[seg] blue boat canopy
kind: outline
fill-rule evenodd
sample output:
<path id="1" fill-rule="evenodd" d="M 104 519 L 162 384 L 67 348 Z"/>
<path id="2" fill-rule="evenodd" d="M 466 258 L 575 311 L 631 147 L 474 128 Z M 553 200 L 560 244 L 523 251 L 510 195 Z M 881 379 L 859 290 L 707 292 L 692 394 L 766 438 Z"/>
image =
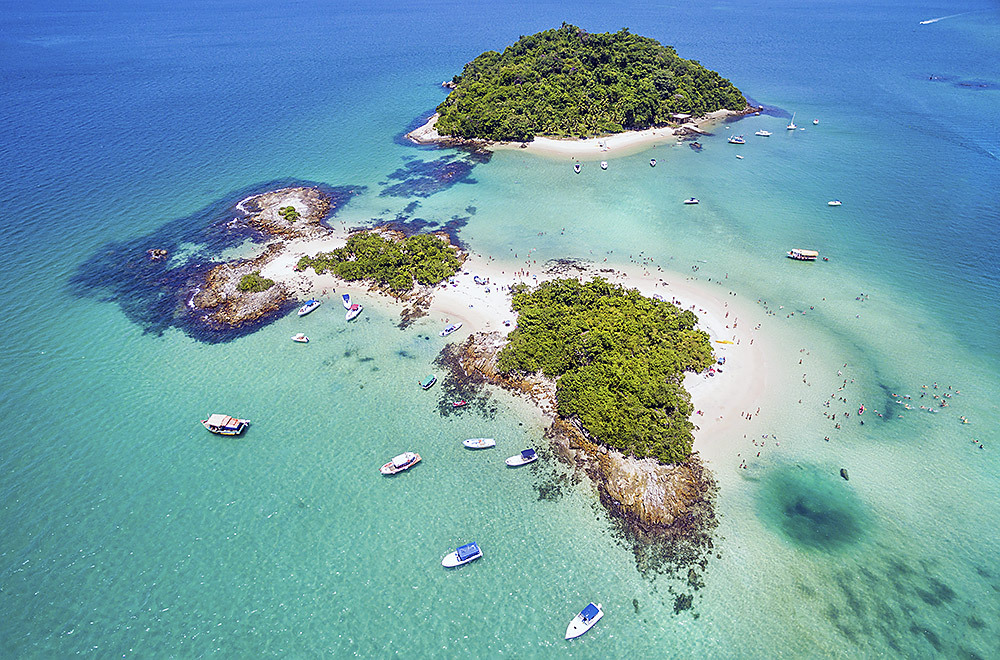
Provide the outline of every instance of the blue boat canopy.
<path id="1" fill-rule="evenodd" d="M 481 553 L 475 541 L 457 548 L 458 557 L 460 561 L 464 561 Z"/>
<path id="2" fill-rule="evenodd" d="M 534 458 L 536 453 L 534 449 L 527 449 L 521 451 L 521 456 L 525 459 L 529 459 Z"/>
<path id="3" fill-rule="evenodd" d="M 581 612 L 581 616 L 584 621 L 588 621 L 599 613 L 597 606 L 591 603 Z"/>

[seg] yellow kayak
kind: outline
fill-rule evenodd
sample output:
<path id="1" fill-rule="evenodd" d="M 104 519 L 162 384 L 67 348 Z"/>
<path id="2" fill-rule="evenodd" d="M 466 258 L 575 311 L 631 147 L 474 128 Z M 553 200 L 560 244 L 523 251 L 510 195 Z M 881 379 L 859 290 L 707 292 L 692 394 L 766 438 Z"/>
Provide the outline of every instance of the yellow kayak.
<path id="1" fill-rule="evenodd" d="M 729 340 L 716 340 L 716 343 L 725 344 L 734 344 L 734 342 Z"/>

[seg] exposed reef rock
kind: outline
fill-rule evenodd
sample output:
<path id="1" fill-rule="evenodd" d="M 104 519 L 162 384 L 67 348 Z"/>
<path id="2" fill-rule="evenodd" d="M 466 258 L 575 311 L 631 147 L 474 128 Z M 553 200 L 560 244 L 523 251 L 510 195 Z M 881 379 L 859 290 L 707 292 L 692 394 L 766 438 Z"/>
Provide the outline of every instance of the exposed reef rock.
<path id="1" fill-rule="evenodd" d="M 150 249 L 146 252 L 151 261 L 158 261 L 164 259 L 168 256 L 168 251 L 165 249 Z"/>
<path id="2" fill-rule="evenodd" d="M 317 188 L 296 187 L 283 189 L 252 196 L 239 203 L 238 208 L 247 214 L 246 223 L 262 232 L 271 236 L 289 239 L 294 238 L 305 238 L 327 233 L 328 229 L 320 223 L 331 211 L 331 199 Z M 300 215 L 292 222 L 279 212 L 281 208 L 293 207 Z"/>

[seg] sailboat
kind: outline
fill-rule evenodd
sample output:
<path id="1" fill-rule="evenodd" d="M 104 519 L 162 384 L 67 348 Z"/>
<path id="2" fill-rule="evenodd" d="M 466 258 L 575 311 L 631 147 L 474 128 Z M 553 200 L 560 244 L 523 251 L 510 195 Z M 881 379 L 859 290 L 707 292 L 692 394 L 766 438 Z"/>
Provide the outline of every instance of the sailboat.
<path id="1" fill-rule="evenodd" d="M 794 124 L 794 120 L 795 114 L 793 111 L 793 114 L 792 118 L 789 123 L 786 127 L 789 130 L 796 130 L 797 126 Z"/>

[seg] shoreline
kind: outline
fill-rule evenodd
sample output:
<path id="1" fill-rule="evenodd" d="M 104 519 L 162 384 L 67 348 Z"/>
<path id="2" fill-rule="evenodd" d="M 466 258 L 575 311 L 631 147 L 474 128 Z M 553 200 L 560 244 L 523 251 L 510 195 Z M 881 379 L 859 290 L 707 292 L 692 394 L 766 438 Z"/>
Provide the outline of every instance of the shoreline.
<path id="1" fill-rule="evenodd" d="M 537 136 L 530 142 L 496 142 L 440 136 L 435 127 L 439 114 L 435 112 L 426 123 L 405 136 L 415 143 L 423 145 L 434 144 L 446 147 L 472 146 L 479 149 L 496 150 L 518 150 L 549 157 L 568 157 L 581 160 L 598 160 L 629 155 L 683 136 L 703 134 L 711 126 L 730 117 L 743 116 L 760 112 L 761 108 L 749 106 L 742 111 L 721 109 L 691 120 L 687 123 L 675 127 L 669 126 L 655 127 L 580 139 Z"/>

